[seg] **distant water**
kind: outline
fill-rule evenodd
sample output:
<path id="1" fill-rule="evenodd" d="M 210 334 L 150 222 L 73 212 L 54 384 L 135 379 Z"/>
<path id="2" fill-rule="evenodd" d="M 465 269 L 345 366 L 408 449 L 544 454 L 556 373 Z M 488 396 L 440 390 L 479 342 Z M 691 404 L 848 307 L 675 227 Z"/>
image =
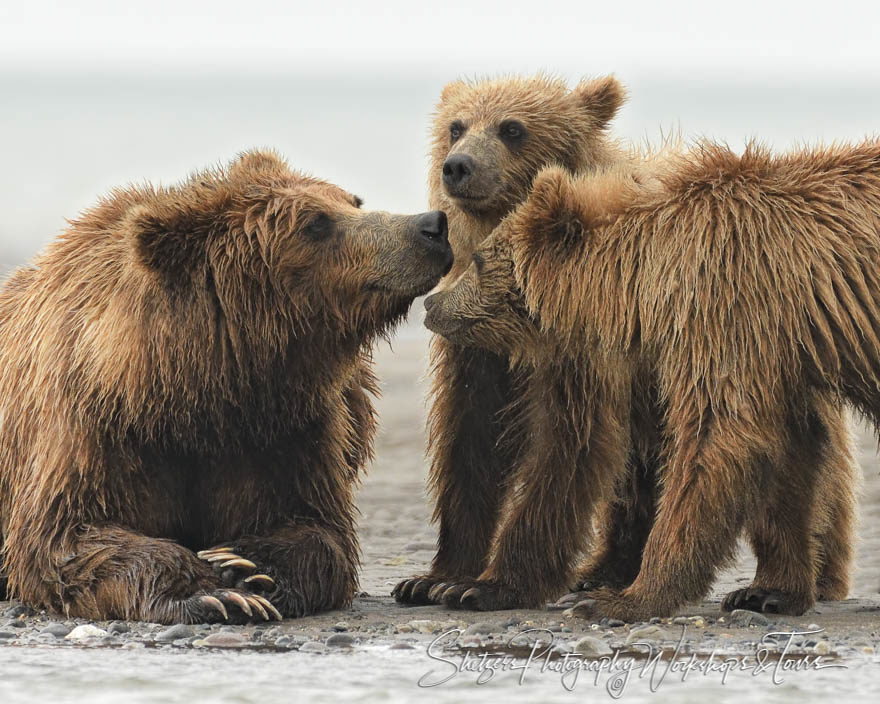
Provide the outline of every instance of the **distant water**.
<path id="1" fill-rule="evenodd" d="M 355 66 L 351 74 L 333 77 L 213 75 L 201 76 L 48 75 L 0 73 L 0 142 L 3 148 L 0 175 L 0 273 L 26 260 L 64 227 L 64 218 L 72 217 L 114 186 L 136 181 L 174 182 L 193 170 L 225 161 L 246 148 L 271 145 L 287 157 L 293 166 L 335 182 L 365 198 L 367 207 L 413 213 L 427 209 L 426 177 L 429 122 L 436 98 L 451 75 L 407 75 L 359 75 Z M 620 74 L 632 96 L 615 125 L 616 133 L 627 138 L 656 140 L 661 131 L 681 130 L 684 135 L 709 135 L 739 147 L 753 135 L 781 148 L 799 141 L 855 139 L 880 130 L 880 69 L 873 78 L 750 75 L 718 76 L 682 71 L 681 75 L 651 75 L 649 66 L 643 73 Z"/>

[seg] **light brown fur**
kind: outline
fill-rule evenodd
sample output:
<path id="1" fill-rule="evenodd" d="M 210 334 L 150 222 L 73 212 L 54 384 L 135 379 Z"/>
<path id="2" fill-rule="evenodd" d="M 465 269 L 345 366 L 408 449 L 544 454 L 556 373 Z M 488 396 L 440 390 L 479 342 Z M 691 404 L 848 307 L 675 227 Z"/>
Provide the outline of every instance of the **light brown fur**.
<path id="1" fill-rule="evenodd" d="M 880 343 L 880 281 L 876 275 L 880 249 L 880 144 L 868 141 L 860 146 L 807 150 L 776 158 L 753 146 L 741 157 L 715 145 L 703 145 L 666 174 L 662 188 L 641 188 L 626 175 L 613 172 L 576 178 L 557 168 L 540 175 L 529 199 L 495 234 L 494 253 L 508 252 L 499 264 L 488 252 L 483 266 L 522 289 L 526 316 L 516 326 L 534 325 L 529 335 L 479 319 L 453 335 L 480 344 L 519 347 L 521 356 L 547 360 L 546 344 L 596 370 L 598 381 L 585 398 L 607 397 L 596 405 L 621 417 L 618 388 L 631 388 L 634 372 L 646 367 L 656 380 L 666 437 L 659 509 L 636 580 L 626 588 L 591 591 L 578 613 L 635 620 L 667 615 L 707 592 L 718 566 L 732 555 L 739 532 L 746 528 L 760 560 L 754 586 L 760 607 L 799 613 L 819 598 L 842 598 L 846 593 L 851 555 L 854 475 L 844 427 L 825 420 L 839 418 L 839 398 L 852 402 L 876 424 L 880 421 Z M 491 568 L 459 598 L 477 607 L 502 600 L 511 582 L 492 582 L 505 572 Z M 729 595 L 728 607 L 750 599 L 748 592 Z M 531 505 L 531 521 L 539 521 L 545 505 Z M 441 327 L 456 326 L 436 312 Z M 594 468 L 600 476 L 614 468 Z"/>
<path id="2" fill-rule="evenodd" d="M 585 80 L 570 90 L 562 80 L 543 76 L 454 82 L 445 87 L 434 117 L 429 182 L 431 207 L 447 212 L 455 265 L 440 287 L 449 288 L 469 264 L 475 248 L 528 193 L 536 173 L 547 164 L 558 164 L 570 169 L 589 169 L 631 159 L 627 153 L 607 135 L 607 127 L 625 98 L 623 87 L 612 77 Z M 437 336 L 432 342 L 432 404 L 429 421 L 430 484 L 435 498 L 434 518 L 439 524 L 438 550 L 430 573 L 401 582 L 393 592 L 397 600 L 407 603 L 427 603 L 427 591 L 440 581 L 457 576 L 476 576 L 484 569 L 502 498 L 502 486 L 515 461 L 517 442 L 501 442 L 510 422 L 508 409 L 519 398 L 524 381 L 512 377 L 506 356 L 454 345 Z M 473 169 L 472 180 L 457 190 L 444 181 L 444 168 L 451 158 L 469 158 Z M 521 138 L 512 140 L 505 135 L 505 126 L 513 122 L 523 128 Z"/>
<path id="3" fill-rule="evenodd" d="M 406 313 L 413 298 L 434 286 L 452 263 L 444 228 L 436 243 L 424 238 L 424 218 L 361 211 L 359 199 L 331 184 L 294 172 L 274 153 L 251 152 L 224 169 L 199 173 L 173 188 L 140 187 L 117 190 L 81 216 L 32 263 L 11 275 L 0 292 L 0 518 L 5 572 L 12 595 L 33 606 L 87 619 L 144 619 L 156 622 L 264 619 L 273 615 L 296 616 L 346 605 L 356 592 L 358 559 L 353 489 L 372 450 L 374 415 L 369 395 L 377 391 L 369 360 L 370 345 Z M 442 214 L 427 214 L 430 222 L 445 223 Z"/>

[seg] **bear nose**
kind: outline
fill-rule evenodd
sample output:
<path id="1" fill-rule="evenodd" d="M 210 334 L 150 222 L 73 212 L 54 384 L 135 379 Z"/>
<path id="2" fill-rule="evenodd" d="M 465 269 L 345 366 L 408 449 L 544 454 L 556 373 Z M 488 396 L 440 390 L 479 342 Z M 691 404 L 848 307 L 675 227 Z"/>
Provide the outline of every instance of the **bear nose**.
<path id="1" fill-rule="evenodd" d="M 462 188 L 470 179 L 475 170 L 475 163 L 471 156 L 464 154 L 455 154 L 448 157 L 445 161 L 442 168 L 443 180 L 446 185 L 451 188 Z"/>
<path id="2" fill-rule="evenodd" d="M 448 227 L 446 214 L 441 211 L 431 211 L 418 216 L 416 220 L 416 227 L 420 236 L 433 243 L 444 247 L 448 247 Z"/>

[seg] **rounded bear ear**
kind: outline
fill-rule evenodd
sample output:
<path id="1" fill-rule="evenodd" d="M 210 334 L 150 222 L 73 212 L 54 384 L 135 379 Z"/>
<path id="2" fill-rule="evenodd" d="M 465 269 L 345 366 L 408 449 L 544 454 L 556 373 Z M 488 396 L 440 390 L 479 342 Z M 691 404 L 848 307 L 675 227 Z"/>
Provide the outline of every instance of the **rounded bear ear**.
<path id="1" fill-rule="evenodd" d="M 241 153 L 230 165 L 228 171 L 230 179 L 244 179 L 261 174 L 272 174 L 285 173 L 289 170 L 286 162 L 279 154 L 272 150 L 252 150 Z"/>
<path id="2" fill-rule="evenodd" d="M 441 93 L 441 102 L 445 102 L 452 99 L 459 94 L 465 87 L 464 81 L 456 80 L 445 85 Z"/>
<path id="3" fill-rule="evenodd" d="M 203 250 L 207 227 L 198 214 L 184 208 L 154 207 L 143 205 L 134 208 L 126 215 L 124 225 L 138 261 L 147 268 L 155 272 L 170 285 L 177 287 L 186 283 L 194 266 L 199 260 L 199 252 Z"/>
<path id="4" fill-rule="evenodd" d="M 563 242 L 582 235 L 582 228 L 577 218 L 578 206 L 573 192 L 572 173 L 562 167 L 552 166 L 541 170 L 534 180 L 531 193 L 519 212 L 519 226 L 515 229 L 534 243 L 551 244 Z"/>
<path id="5" fill-rule="evenodd" d="M 571 94 L 579 106 L 592 116 L 600 129 L 605 128 L 615 116 L 627 97 L 626 89 L 612 74 L 601 78 L 583 80 L 573 89 Z"/>

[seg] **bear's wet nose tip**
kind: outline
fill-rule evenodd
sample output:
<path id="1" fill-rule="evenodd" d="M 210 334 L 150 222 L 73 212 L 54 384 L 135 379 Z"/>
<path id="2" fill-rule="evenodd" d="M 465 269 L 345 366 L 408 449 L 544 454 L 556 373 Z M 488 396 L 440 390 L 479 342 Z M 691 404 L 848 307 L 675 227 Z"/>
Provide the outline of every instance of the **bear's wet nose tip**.
<path id="1" fill-rule="evenodd" d="M 445 161 L 442 168 L 443 180 L 448 187 L 455 189 L 463 187 L 470 179 L 474 171 L 474 160 L 470 156 L 463 154 L 455 154 L 448 157 Z"/>
<path id="2" fill-rule="evenodd" d="M 446 214 L 442 211 L 431 211 L 418 216 L 416 224 L 419 234 L 424 238 L 430 241 L 444 246 L 448 246 L 448 226 Z"/>

